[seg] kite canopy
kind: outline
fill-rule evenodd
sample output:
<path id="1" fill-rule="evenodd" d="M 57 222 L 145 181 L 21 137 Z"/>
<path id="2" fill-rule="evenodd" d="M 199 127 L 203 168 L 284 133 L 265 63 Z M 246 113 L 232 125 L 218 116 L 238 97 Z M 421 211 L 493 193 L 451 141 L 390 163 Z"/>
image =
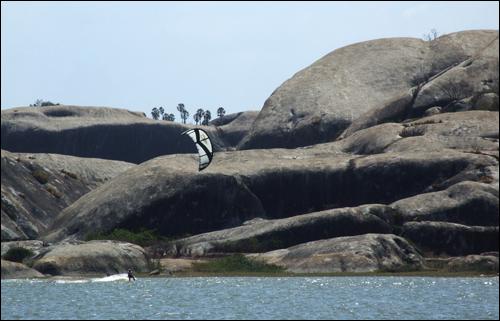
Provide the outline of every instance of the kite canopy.
<path id="1" fill-rule="evenodd" d="M 182 135 L 186 134 L 193 140 L 196 145 L 198 151 L 199 157 L 199 171 L 205 169 L 211 162 L 213 157 L 213 153 L 212 144 L 210 139 L 208 135 L 204 130 L 200 129 L 191 129 L 182 133 Z"/>

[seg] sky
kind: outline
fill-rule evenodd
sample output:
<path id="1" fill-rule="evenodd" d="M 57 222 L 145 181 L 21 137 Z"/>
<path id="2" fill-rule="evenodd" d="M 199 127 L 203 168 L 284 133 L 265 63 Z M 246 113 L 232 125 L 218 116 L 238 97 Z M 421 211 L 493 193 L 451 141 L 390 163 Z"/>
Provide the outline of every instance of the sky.
<path id="1" fill-rule="evenodd" d="M 161 106 L 178 118 L 176 105 L 183 102 L 192 115 L 197 108 L 210 109 L 214 115 L 218 107 L 223 107 L 228 114 L 246 110 L 260 110 L 264 102 L 276 88 L 299 71 L 333 50 L 356 42 L 389 37 L 410 37 L 421 38 L 435 28 L 440 34 L 475 29 L 499 29 L 499 1 L 487 2 L 239 2 L 17 2 L 1 1 L 1 109 L 30 105 L 38 99 L 69 105 L 115 107 L 145 112 L 149 115 L 152 108 Z"/>

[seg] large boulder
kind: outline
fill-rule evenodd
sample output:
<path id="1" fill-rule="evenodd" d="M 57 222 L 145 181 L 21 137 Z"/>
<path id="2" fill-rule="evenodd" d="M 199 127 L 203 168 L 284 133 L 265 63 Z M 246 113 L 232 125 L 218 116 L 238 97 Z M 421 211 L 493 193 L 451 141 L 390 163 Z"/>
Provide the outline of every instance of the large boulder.
<path id="1" fill-rule="evenodd" d="M 385 152 L 398 152 L 423 150 L 432 151 L 438 151 L 444 149 L 448 149 L 461 150 L 469 152 L 491 151 L 498 152 L 499 116 L 499 112 L 479 111 L 471 111 L 467 112 L 447 113 L 435 115 L 404 124 L 404 128 L 400 133 L 401 138 L 385 148 Z"/>
<path id="2" fill-rule="evenodd" d="M 125 273 L 129 269 L 139 272 L 147 272 L 149 268 L 146 254 L 143 248 L 137 245 L 122 242 L 110 241 L 90 241 L 90 242 L 75 244 L 59 244 L 45 249 L 35 260 L 33 268 L 45 274 L 56 275 L 95 275 Z"/>
<path id="3" fill-rule="evenodd" d="M 197 235 L 172 242 L 166 251 L 161 251 L 173 256 L 200 256 L 223 252 L 264 252 L 287 247 L 311 241 L 342 236 L 357 235 L 368 233 L 395 233 L 400 231 L 399 226 L 410 221 L 442 221 L 459 223 L 467 225 L 479 225 L 498 226 L 498 190 L 487 184 L 467 181 L 454 185 L 443 191 L 425 193 L 402 199 L 388 206 L 379 204 L 367 205 L 351 208 L 341 208 L 294 216 L 288 218 L 271 220 L 258 218 L 245 222 L 242 226 Z"/>
<path id="4" fill-rule="evenodd" d="M 403 222 L 408 221 L 440 221 L 456 223 L 473 226 L 498 226 L 499 222 L 499 205 L 498 190 L 487 184 L 474 182 L 463 182 L 452 186 L 445 190 L 441 191 L 421 194 L 392 203 L 391 207 L 401 214 Z"/>
<path id="5" fill-rule="evenodd" d="M 449 151 L 438 153 L 388 153 L 359 157 L 341 153 L 336 143 L 308 148 L 292 150 L 283 149 L 242 151 L 218 153 L 209 167 L 202 172 L 197 172 L 197 156 L 179 155 L 157 158 L 133 168 L 82 197 L 62 212 L 44 238 L 49 241 L 57 241 L 67 238 L 83 239 L 90 232 L 111 230 L 118 227 L 133 229 L 140 227 L 155 229 L 162 235 L 173 236 L 202 233 L 237 226 L 254 217 L 281 218 L 328 209 L 378 203 L 386 204 L 427 191 L 429 192 L 449 187 L 447 180 L 454 184 L 461 180 L 478 180 L 484 176 L 484 168 L 496 166 L 498 161 L 489 156 Z"/>
<path id="6" fill-rule="evenodd" d="M 418 114 L 431 106 L 439 105 L 444 107 L 453 109 L 453 105 L 448 105 L 462 99 L 484 93 L 495 93 L 498 95 L 499 46 L 498 31 L 496 34 L 486 46 L 477 48 L 478 50 L 472 56 L 440 74 L 421 86 L 416 96 L 412 105 L 412 114 Z"/>
<path id="7" fill-rule="evenodd" d="M 429 110 L 439 108 L 439 112 L 444 111 L 485 110 L 498 110 L 498 31 L 493 31 L 489 34 L 492 38 L 484 37 L 488 31 L 473 31 L 446 35 L 429 44 L 437 50 L 445 50 L 452 43 L 463 45 L 472 44 L 477 47 L 475 53 L 471 46 L 463 52 L 467 52 L 462 58 L 454 59 L 443 69 L 433 62 L 423 65 L 412 75 L 412 88 L 367 111 L 362 115 L 353 121 L 340 137 L 346 137 L 361 129 L 367 128 L 382 123 L 402 120 L 412 117 L 428 114 Z M 480 36 L 475 40 L 469 37 L 474 34 Z M 455 48 L 456 52 L 462 52 L 461 48 Z M 484 42 L 485 38 L 490 40 Z"/>
<path id="8" fill-rule="evenodd" d="M 278 250 L 251 256 L 257 259 L 283 267 L 289 272 L 302 273 L 361 272 L 373 272 L 388 271 L 392 272 L 418 270 L 423 269 L 423 257 L 404 239 L 395 235 L 389 234 L 382 235 L 378 234 L 366 234 L 357 236 L 341 237 L 305 243 L 285 249 Z"/>
<path id="9" fill-rule="evenodd" d="M 1 279 L 18 279 L 33 278 L 37 278 L 44 277 L 44 275 L 34 269 L 30 268 L 23 264 L 9 261 L 1 259 Z"/>
<path id="10" fill-rule="evenodd" d="M 135 165 L 124 162 L 50 154 L 35 154 L 13 153 L 1 150 L 1 240 L 5 241 L 29 239 L 36 239 L 52 222 L 61 210 L 65 208 L 86 193 Z"/>
<path id="11" fill-rule="evenodd" d="M 493 227 L 473 226 L 467 226 L 454 223 L 421 221 L 423 222 L 410 222 L 403 224 L 402 237 L 413 242 L 421 250 L 429 255 L 437 255 L 462 256 L 472 254 L 479 254 L 485 252 L 494 251 L 498 252 L 499 248 L 499 230 L 498 226 Z"/>
<path id="12" fill-rule="evenodd" d="M 339 142 L 345 152 L 360 154 L 371 154 L 389 152 L 440 151 L 444 149 L 462 150 L 468 152 L 489 152 L 498 153 L 498 140 L 499 130 L 498 125 L 499 119 L 498 112 L 484 111 L 469 111 L 467 112 L 446 113 L 434 115 L 403 123 L 386 123 L 360 130 Z"/>
<path id="13" fill-rule="evenodd" d="M 388 233 L 392 231 L 388 223 L 378 216 L 384 217 L 383 212 L 391 210 L 387 206 L 379 205 L 366 205 L 354 208 L 342 208 L 295 216 L 289 218 L 270 220 L 259 218 L 245 222 L 242 226 L 198 235 L 178 240 L 170 244 L 170 248 L 166 252 L 171 256 L 201 256 L 221 252 L 264 252 L 284 248 L 311 241 L 342 236 L 355 235 L 370 233 Z"/>
<path id="14" fill-rule="evenodd" d="M 219 118 L 217 118 L 210 122 L 210 125 L 215 126 L 219 135 L 221 135 L 226 143 L 227 147 L 236 147 L 243 138 L 249 131 L 259 113 L 258 111 L 244 111 L 246 112 L 241 112 L 224 116 Z"/>
<path id="15" fill-rule="evenodd" d="M 499 273 L 499 259 L 498 255 L 470 255 L 463 257 L 453 257 L 449 259 L 445 269 L 449 271 L 456 272 L 461 272 L 470 271 L 488 273 Z"/>
<path id="16" fill-rule="evenodd" d="M 296 74 L 276 89 L 266 101 L 250 132 L 239 145 L 241 149 L 281 147 L 290 148 L 333 140 L 355 121 L 344 136 L 347 136 L 357 130 L 375 125 L 379 123 L 403 119 L 408 113 L 420 111 L 447 100 L 443 89 L 440 96 L 431 96 L 437 91 L 429 89 L 432 85 L 427 83 L 432 79 L 436 79 L 436 87 L 440 88 L 450 83 L 454 86 L 462 81 L 468 82 L 463 86 L 465 94 L 482 93 L 486 90 L 494 91 L 494 82 L 498 77 L 498 46 L 498 32 L 493 30 L 478 30 L 461 32 L 442 36 L 432 41 L 408 38 L 379 39 L 350 45 L 336 50 Z M 481 84 L 483 80 L 491 84 L 490 88 Z"/>

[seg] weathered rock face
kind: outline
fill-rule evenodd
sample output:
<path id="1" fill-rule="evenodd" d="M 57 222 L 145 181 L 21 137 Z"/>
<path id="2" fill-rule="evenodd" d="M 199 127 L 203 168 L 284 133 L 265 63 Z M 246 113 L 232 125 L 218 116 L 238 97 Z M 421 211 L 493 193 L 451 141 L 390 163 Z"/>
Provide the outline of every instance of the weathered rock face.
<path id="1" fill-rule="evenodd" d="M 444 253 L 450 255 L 476 253 L 496 249 L 495 241 L 498 237 L 498 190 L 489 184 L 470 182 L 461 182 L 441 191 L 421 194 L 400 200 L 390 205 L 366 205 L 354 208 L 343 208 L 295 216 L 289 218 L 274 220 L 256 219 L 245 223 L 239 227 L 202 234 L 172 242 L 166 252 L 174 256 L 199 256 L 222 252 L 263 252 L 283 248 L 310 241 L 335 237 L 368 233 L 400 233 L 426 250 L 433 248 L 436 254 Z M 410 225 L 403 225 L 407 222 L 436 220 L 436 231 L 420 235 L 421 230 Z M 471 227 L 454 224 L 447 224 L 443 222 L 456 222 L 473 226 Z M 437 238 L 443 238 L 447 241 L 437 241 Z M 439 242 L 439 246 L 432 244 Z M 492 226 L 487 228 L 481 226 Z"/>
<path id="2" fill-rule="evenodd" d="M 249 131 L 253 123 L 257 117 L 259 113 L 258 111 L 247 111 L 228 115 L 215 119 L 209 123 L 211 124 L 209 125 L 216 126 L 218 134 L 223 138 L 226 143 L 226 146 L 231 147 L 236 147 L 243 138 Z"/>
<path id="3" fill-rule="evenodd" d="M 76 244 L 62 244 L 50 247 L 43 251 L 36 259 L 33 268 L 45 274 L 56 275 L 83 275 L 110 274 L 125 273 L 129 268 L 139 272 L 148 272 L 148 264 L 145 252 L 140 246 L 128 243 L 111 241 L 91 241 L 86 243 Z"/>
<path id="4" fill-rule="evenodd" d="M 44 243 L 42 241 L 38 240 L 31 240 L 27 241 L 14 241 L 6 242 L 2 241 L 1 244 L 1 255 L 3 256 L 8 251 L 13 248 L 22 248 L 27 249 L 33 252 L 35 254 L 33 255 L 38 255 L 43 247 L 44 247 Z"/>
<path id="5" fill-rule="evenodd" d="M 253 217 L 281 218 L 333 208 L 375 203 L 386 204 L 427 191 L 433 191 L 434 186 L 444 189 L 449 178 L 464 176 L 468 179 L 479 179 L 483 168 L 496 165 L 496 160 L 488 156 L 453 152 L 404 154 L 394 153 L 358 157 L 354 157 L 338 152 L 336 144 L 293 150 L 271 150 L 218 153 L 211 166 L 202 172 L 197 172 L 197 160 L 194 156 L 180 155 L 158 158 L 133 168 L 110 182 L 84 196 L 63 211 L 54 224 L 45 239 L 52 241 L 58 241 L 68 237 L 82 239 L 90 232 L 110 230 L 117 227 L 133 228 L 138 226 L 155 229 L 163 235 L 178 236 L 188 233 L 196 234 L 236 226 Z"/>
<path id="6" fill-rule="evenodd" d="M 370 233 L 391 233 L 392 229 L 389 224 L 380 218 L 384 216 L 383 211 L 391 211 L 387 206 L 379 205 L 367 205 L 354 208 L 343 208 L 295 216 L 289 218 L 273 220 L 257 219 L 246 222 L 240 227 L 212 232 L 182 239 L 172 243 L 167 251 L 172 256 L 201 256 L 221 252 L 229 253 L 234 252 L 265 252 L 285 248 L 305 242 L 342 236 Z"/>
<path id="7" fill-rule="evenodd" d="M 44 275 L 37 271 L 23 264 L 14 262 L 7 261 L 2 259 L 1 262 L 1 279 L 10 279 L 31 278 L 35 278 L 44 277 Z"/>
<path id="8" fill-rule="evenodd" d="M 47 227 L 59 213 L 63 209 L 83 195 L 134 165 L 129 163 L 114 161 L 49 154 L 30 154 L 12 153 L 1 150 L 1 195 L 2 241 L 29 239 L 36 239 Z"/>
<path id="9" fill-rule="evenodd" d="M 450 103 L 482 93 L 496 93 L 498 96 L 498 79 L 499 47 L 498 32 L 488 39 L 491 41 L 485 46 L 478 47 L 471 57 L 462 61 L 439 75 L 433 78 L 422 86 L 416 96 L 412 108 L 414 114 L 426 109 L 433 105 L 438 105 L 446 107 L 445 111 L 449 108 L 453 108 Z"/>
<path id="10" fill-rule="evenodd" d="M 339 142 L 345 152 L 360 154 L 371 154 L 388 152 L 440 151 L 444 149 L 460 150 L 475 153 L 485 151 L 498 154 L 498 124 L 499 120 L 498 112 L 482 111 L 470 111 L 468 112 L 443 113 L 400 124 L 394 123 L 386 123 L 358 131 Z"/>
<path id="11" fill-rule="evenodd" d="M 223 252 L 272 252 L 254 255 L 298 272 L 373 271 L 402 271 L 422 268 L 422 253 L 430 260 L 438 256 L 463 256 L 498 250 L 499 159 L 498 144 L 498 31 L 468 31 L 444 36 L 430 42 L 407 38 L 370 41 L 338 49 L 297 74 L 274 92 L 258 115 L 254 112 L 228 115 L 206 126 L 217 151 L 210 167 L 198 173 L 198 155 L 179 154 L 159 157 L 129 168 L 111 180 L 100 185 L 99 175 L 82 169 L 75 176 L 88 178 L 88 186 L 97 187 L 66 207 L 48 229 L 39 227 L 29 218 L 10 224 L 9 208 L 17 199 L 7 194 L 17 190 L 14 177 L 8 185 L 4 184 L 2 162 L 2 235 L 29 234 L 30 228 L 49 242 L 81 240 L 90 234 L 124 228 L 131 230 L 152 229 L 163 236 L 184 238 L 168 245 L 151 248 L 175 256 L 200 256 Z M 196 152 L 193 143 L 178 136 L 187 126 L 151 120 L 123 110 L 59 106 L 44 108 L 22 108 L 2 112 L 2 145 L 32 148 L 30 138 L 38 132 L 50 148 L 62 152 L 132 160 L 137 163 L 162 154 Z M 40 168 L 15 160 L 32 172 L 19 173 L 20 181 L 43 186 L 52 194 L 64 188 L 79 190 L 80 185 L 66 185 L 68 166 L 42 165 L 42 171 L 50 170 L 55 182 L 33 181 L 33 171 Z M 60 255 L 62 263 L 40 263 L 43 270 L 55 274 L 80 273 L 79 266 L 85 266 L 83 273 L 117 273 L 118 267 L 111 271 L 88 261 L 65 266 L 73 247 Z M 449 269 L 495 265 L 490 258 L 470 256 L 450 265 Z M 296 149 L 253 149 L 277 146 L 290 148 L 304 146 Z M 66 164 L 64 159 L 53 158 L 50 162 Z M 233 151 L 236 144 L 247 150 Z M 53 171 L 67 175 L 59 178 Z M 250 134 L 241 139 L 250 127 Z"/>
<path id="12" fill-rule="evenodd" d="M 417 251 L 402 238 L 391 234 L 382 235 L 378 234 L 367 234 L 355 236 L 335 238 L 311 242 L 284 249 L 251 256 L 269 263 L 284 267 L 290 272 L 303 273 L 359 272 L 389 271 L 394 272 L 400 271 L 419 270 L 423 268 L 423 259 Z"/>
<path id="13" fill-rule="evenodd" d="M 464 257 L 456 257 L 449 259 L 447 264 L 446 269 L 453 272 L 474 271 L 478 271 L 488 273 L 498 273 L 499 269 L 499 259 L 497 254 L 496 256 L 490 255 L 469 255 Z"/>
<path id="14" fill-rule="evenodd" d="M 443 36 L 433 41 L 427 42 L 418 39 L 404 38 L 382 39 L 364 42 L 337 49 L 295 75 L 276 90 L 266 101 L 249 134 L 240 144 L 241 149 L 281 147 L 290 148 L 333 140 L 350 125 L 345 137 L 357 130 L 385 122 L 404 119 L 408 114 L 419 112 L 423 113 L 427 108 L 450 102 L 448 88 L 463 88 L 463 98 L 478 93 L 495 92 L 495 78 L 498 85 L 498 31 L 467 31 Z M 435 76 L 434 84 L 428 83 Z M 489 85 L 482 85 L 483 80 Z M 434 95 L 438 91 L 440 95 Z"/>
<path id="15" fill-rule="evenodd" d="M 99 107 L 61 106 L 43 107 L 20 107 L 1 111 L 1 148 L 13 152 L 49 153 L 117 160 L 135 163 L 139 163 L 161 155 L 181 153 L 193 153 L 197 150 L 187 136 L 180 136 L 182 132 L 193 126 L 173 122 L 148 119 L 144 114 L 121 109 Z M 212 126 L 204 126 L 205 130 L 209 132 L 215 150 L 224 150 L 236 145 L 246 132 L 256 113 L 241 113 L 232 121 L 219 128 Z"/>
<path id="16" fill-rule="evenodd" d="M 454 64 L 433 76 L 429 71 L 421 71 L 414 75 L 415 86 L 410 92 L 405 92 L 381 105 L 371 109 L 356 119 L 352 123 L 340 137 L 346 137 L 361 129 L 367 128 L 382 123 L 400 121 L 412 117 L 435 113 L 438 107 L 440 112 L 451 112 L 471 110 L 481 110 L 498 111 L 499 78 L 498 73 L 498 31 L 495 37 L 481 50 L 467 59 L 458 64 Z"/>
<path id="17" fill-rule="evenodd" d="M 499 207 L 498 190 L 487 184 L 471 182 L 464 182 L 452 186 L 446 190 L 437 192 L 420 194 L 415 196 L 397 201 L 390 206 L 402 215 L 402 221 L 439 221 L 457 223 L 472 226 L 498 226 L 499 222 Z"/>
<path id="18" fill-rule="evenodd" d="M 100 192 L 87 194 L 67 208 L 54 223 L 48 239 L 55 241 L 71 235 L 81 239 L 93 231 L 108 231 L 118 227 L 133 229 L 144 227 L 154 229 L 164 235 L 178 235 L 203 232 L 221 227 L 233 226 L 256 215 L 261 217 L 264 213 L 260 202 L 237 177 L 213 174 L 208 171 L 197 175 L 197 160 L 188 156 L 182 157 L 178 155 L 165 158 L 178 162 L 178 166 L 182 167 L 182 163 L 187 163 L 193 167 L 190 173 L 180 168 L 165 166 L 158 158 L 129 171 L 109 184 L 105 185 Z"/>
<path id="19" fill-rule="evenodd" d="M 472 254 L 477 254 L 485 252 L 494 251 L 498 252 L 499 248 L 499 232 L 498 227 L 467 226 L 453 223 L 441 222 L 408 222 L 403 225 L 402 237 L 411 241 L 424 251 L 434 255 L 439 255 L 443 254 L 451 256 L 462 256 Z"/>

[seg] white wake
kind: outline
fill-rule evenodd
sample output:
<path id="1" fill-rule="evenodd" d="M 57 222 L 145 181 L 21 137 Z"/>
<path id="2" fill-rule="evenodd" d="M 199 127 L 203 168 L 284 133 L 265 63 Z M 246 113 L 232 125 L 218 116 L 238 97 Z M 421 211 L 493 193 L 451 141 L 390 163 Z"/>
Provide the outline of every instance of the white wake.
<path id="1" fill-rule="evenodd" d="M 126 273 L 122 273 L 124 274 L 117 274 L 101 278 L 97 278 L 91 279 L 91 282 L 107 282 L 124 281 L 128 281 L 128 274 Z"/>

